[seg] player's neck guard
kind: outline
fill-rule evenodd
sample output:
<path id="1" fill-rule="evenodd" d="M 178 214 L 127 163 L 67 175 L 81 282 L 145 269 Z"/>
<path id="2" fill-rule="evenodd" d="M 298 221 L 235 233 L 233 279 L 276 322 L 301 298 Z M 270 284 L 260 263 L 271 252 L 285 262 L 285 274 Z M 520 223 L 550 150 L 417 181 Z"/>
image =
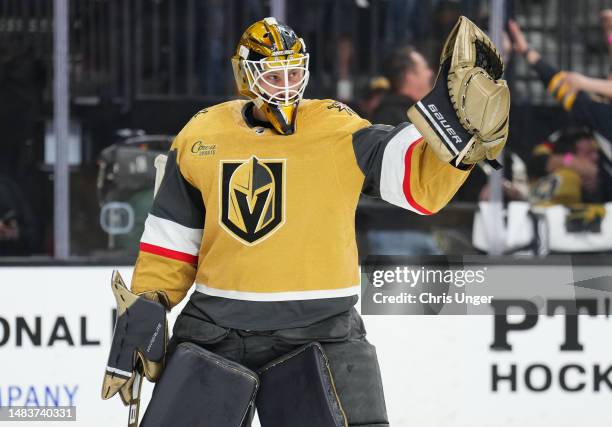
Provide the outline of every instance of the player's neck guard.
<path id="1" fill-rule="evenodd" d="M 294 104 L 286 106 L 261 103 L 260 109 L 265 114 L 266 118 L 278 133 L 282 135 L 290 135 L 295 133 L 297 112 L 299 103 L 298 99 Z M 255 102 L 256 106 L 259 103 Z"/>

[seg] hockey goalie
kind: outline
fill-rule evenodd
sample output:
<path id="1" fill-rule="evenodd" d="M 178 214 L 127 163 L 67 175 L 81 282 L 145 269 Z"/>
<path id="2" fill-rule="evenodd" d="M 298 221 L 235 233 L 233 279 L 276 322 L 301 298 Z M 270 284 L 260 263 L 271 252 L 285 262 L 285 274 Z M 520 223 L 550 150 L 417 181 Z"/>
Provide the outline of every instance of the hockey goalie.
<path id="1" fill-rule="evenodd" d="M 289 27 L 270 17 L 254 23 L 242 34 L 232 61 L 238 91 L 248 99 L 230 101 L 199 111 L 178 134 L 168 154 L 164 176 L 147 219 L 130 291 L 116 275 L 113 279 L 119 316 L 103 386 L 103 399 L 118 393 L 130 408 L 130 425 L 138 424 L 137 403 L 141 377 L 156 381 L 152 399 L 143 416 L 143 426 L 192 426 L 237 427 L 250 425 L 256 407 L 262 427 L 343 426 L 384 427 L 389 425 L 375 347 L 367 341 L 363 321 L 355 309 L 360 287 L 354 217 L 361 192 L 422 215 L 431 215 L 445 206 L 480 160 L 494 165 L 508 134 L 509 92 L 504 79 L 502 58 L 487 36 L 463 16 L 449 35 L 440 57 L 441 64 L 434 89 L 407 112 L 408 121 L 396 127 L 369 123 L 339 101 L 302 98 L 309 79 L 309 55 L 306 43 Z M 193 285 L 195 289 L 176 322 L 166 345 L 165 312 L 181 301 Z"/>

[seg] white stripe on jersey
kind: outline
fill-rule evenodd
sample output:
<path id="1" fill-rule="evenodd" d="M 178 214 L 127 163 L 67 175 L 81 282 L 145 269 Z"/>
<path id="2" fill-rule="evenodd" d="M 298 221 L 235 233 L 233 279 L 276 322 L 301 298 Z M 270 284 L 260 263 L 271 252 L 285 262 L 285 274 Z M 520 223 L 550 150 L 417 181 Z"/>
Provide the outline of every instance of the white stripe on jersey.
<path id="1" fill-rule="evenodd" d="M 149 214 L 146 220 L 144 232 L 141 239 L 141 243 L 145 243 L 188 254 L 198 257 L 202 237 L 203 229 L 195 229 L 186 227 L 172 221 Z"/>
<path id="2" fill-rule="evenodd" d="M 304 300 L 344 297 L 360 294 L 360 286 L 358 285 L 345 288 L 322 290 L 301 291 L 279 292 L 247 292 L 214 288 L 203 284 L 196 284 L 196 291 L 209 295 L 237 300 L 260 301 L 281 301 Z"/>
<path id="3" fill-rule="evenodd" d="M 397 206 L 407 209 L 420 214 L 425 214 L 412 206 L 407 199 L 404 190 L 403 185 L 406 172 L 405 160 L 408 149 L 414 144 L 421 140 L 422 136 L 413 124 L 404 128 L 399 132 L 387 143 L 383 156 L 380 183 L 380 193 L 382 199 Z"/>

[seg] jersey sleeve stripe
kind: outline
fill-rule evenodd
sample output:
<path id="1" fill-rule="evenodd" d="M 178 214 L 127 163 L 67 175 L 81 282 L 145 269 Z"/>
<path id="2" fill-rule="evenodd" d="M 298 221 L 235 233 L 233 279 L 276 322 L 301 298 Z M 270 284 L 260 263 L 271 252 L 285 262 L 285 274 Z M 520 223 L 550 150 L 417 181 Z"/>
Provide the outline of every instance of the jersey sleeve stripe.
<path id="1" fill-rule="evenodd" d="M 175 222 L 149 214 L 145 223 L 145 229 L 140 242 L 147 244 L 177 252 L 197 256 L 199 252 L 203 230 L 186 227 Z"/>
<path id="2" fill-rule="evenodd" d="M 151 254 L 161 256 L 167 258 L 192 264 L 197 264 L 198 257 L 193 255 L 181 252 L 150 244 L 142 242 L 140 244 L 140 250 Z"/>
<path id="3" fill-rule="evenodd" d="M 390 139 L 385 148 L 383 155 L 380 182 L 380 194 L 382 199 L 395 205 L 422 215 L 427 215 L 432 213 L 417 203 L 412 194 L 410 188 L 411 161 L 414 148 L 424 139 L 414 125 L 408 125 Z"/>
<path id="4" fill-rule="evenodd" d="M 405 172 L 403 184 L 403 189 L 406 199 L 415 211 L 421 214 L 426 215 L 431 215 L 432 212 L 419 205 L 413 197 L 411 193 L 410 185 L 411 173 L 411 161 L 412 157 L 415 147 L 420 143 L 424 141 L 423 137 L 422 137 L 412 144 L 410 146 L 406 153 L 405 157 L 404 166 Z"/>

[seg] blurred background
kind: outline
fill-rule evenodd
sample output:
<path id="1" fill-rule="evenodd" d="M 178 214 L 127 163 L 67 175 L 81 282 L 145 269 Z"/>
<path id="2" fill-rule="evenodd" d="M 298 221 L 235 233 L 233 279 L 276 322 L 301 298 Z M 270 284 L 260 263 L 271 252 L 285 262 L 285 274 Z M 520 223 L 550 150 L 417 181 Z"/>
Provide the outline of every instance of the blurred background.
<path id="1" fill-rule="evenodd" d="M 607 86 L 612 38 L 612 1 L 602 0 L 426 0 L 315 0 L 304 2 L 277 0 L 82 0 L 58 1 L 58 10 L 67 20 L 56 27 L 52 0 L 0 0 L 0 225 L 0 257 L 44 257 L 118 260 L 129 265 L 135 258 L 144 220 L 152 201 L 155 156 L 166 151 L 173 137 L 193 114 L 202 108 L 236 97 L 230 59 L 239 36 L 249 23 L 274 14 L 304 37 L 311 55 L 311 79 L 305 97 L 339 99 L 375 123 L 397 124 L 405 119 L 405 109 L 431 89 L 442 43 L 460 14 L 465 15 L 490 32 L 502 51 L 512 96 L 511 129 L 502 177 L 493 182 L 499 198 L 488 183 L 492 171 L 480 166 L 446 209 L 434 216 L 425 218 L 372 199 L 363 199 L 356 217 L 361 256 L 500 253 L 542 256 L 557 252 L 606 252 L 612 249 L 612 236 L 605 203 L 612 200 L 611 129 L 605 118 L 612 108 L 608 103 L 612 85 Z M 541 62 L 556 71 L 565 70 L 564 95 L 547 90 L 548 79 Z M 69 45 L 64 67 L 54 74 L 55 48 Z M 571 108 L 564 108 L 569 94 L 578 95 Z M 63 28 L 66 37 L 54 39 L 54 28 Z M 58 145 L 57 131 L 64 135 Z"/>

